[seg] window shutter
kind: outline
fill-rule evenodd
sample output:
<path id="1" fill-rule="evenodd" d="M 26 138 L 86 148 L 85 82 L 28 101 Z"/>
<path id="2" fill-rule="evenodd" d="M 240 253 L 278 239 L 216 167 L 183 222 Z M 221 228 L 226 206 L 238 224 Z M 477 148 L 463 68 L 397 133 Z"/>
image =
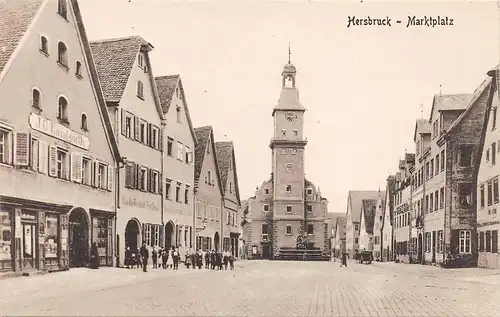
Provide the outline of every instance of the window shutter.
<path id="1" fill-rule="evenodd" d="M 107 190 L 111 191 L 113 186 L 114 174 L 113 175 L 114 168 L 112 166 L 108 165 L 107 168 Z"/>
<path id="2" fill-rule="evenodd" d="M 121 109 L 121 130 L 122 134 L 126 136 L 126 111 L 125 109 Z"/>
<path id="3" fill-rule="evenodd" d="M 134 188 L 133 184 L 134 184 L 133 178 L 134 174 L 133 176 L 134 163 L 129 161 L 130 162 L 126 162 L 125 171 L 125 187 L 130 188 Z"/>
<path id="4" fill-rule="evenodd" d="M 140 119 L 136 116 L 134 116 L 135 130 L 135 140 L 140 140 Z"/>
<path id="5" fill-rule="evenodd" d="M 30 160 L 30 166 L 33 171 L 37 171 L 38 170 L 39 162 L 39 141 L 37 140 L 35 140 L 33 145 L 31 149 L 32 153 L 31 158 L 32 156 L 32 160 Z"/>
<path id="6" fill-rule="evenodd" d="M 144 168 L 146 169 L 145 178 L 145 191 L 151 192 L 151 188 L 150 184 L 151 176 L 150 178 L 151 170 L 149 168 L 145 167 Z"/>
<path id="7" fill-rule="evenodd" d="M 82 154 L 80 153 L 75 152 L 71 153 L 71 181 L 79 183 L 83 182 L 82 181 Z"/>
<path id="8" fill-rule="evenodd" d="M 146 143 L 147 145 L 152 147 L 153 145 L 151 141 L 152 137 L 151 139 L 152 129 L 152 125 L 149 123 L 147 123 L 147 128 L 146 139 L 147 137 Z"/>
<path id="9" fill-rule="evenodd" d="M 134 182 L 135 186 L 134 188 L 138 189 L 142 188 L 140 186 L 140 179 L 139 174 L 140 170 L 140 166 L 139 164 L 135 164 L 134 167 Z"/>
<path id="10" fill-rule="evenodd" d="M 97 161 L 93 160 L 91 165 L 92 167 L 92 181 L 91 185 L 94 187 L 97 187 L 98 183 L 97 176 L 98 169 L 98 165 Z"/>
<path id="11" fill-rule="evenodd" d="M 52 144 L 49 148 L 49 166 L 48 168 L 49 172 L 49 176 L 56 177 L 57 175 L 57 150 L 56 146 L 52 146 Z"/>
<path id="12" fill-rule="evenodd" d="M 161 151 L 163 151 L 163 129 L 158 129 L 158 149 Z M 500 147 L 499 148 L 500 150 Z"/>
<path id="13" fill-rule="evenodd" d="M 43 141 L 39 141 L 38 144 L 39 144 L 38 159 L 38 170 L 40 173 L 47 174 L 48 162 L 48 156 L 47 158 L 48 152 L 48 144 Z"/>
<path id="14" fill-rule="evenodd" d="M 29 152 L 30 138 L 30 134 L 25 132 L 17 132 L 15 135 L 15 147 L 14 154 L 15 156 L 14 165 L 19 166 L 29 166 Z"/>
<path id="15" fill-rule="evenodd" d="M 163 181 L 162 174 L 160 173 L 158 173 L 158 194 L 162 195 L 163 193 Z"/>

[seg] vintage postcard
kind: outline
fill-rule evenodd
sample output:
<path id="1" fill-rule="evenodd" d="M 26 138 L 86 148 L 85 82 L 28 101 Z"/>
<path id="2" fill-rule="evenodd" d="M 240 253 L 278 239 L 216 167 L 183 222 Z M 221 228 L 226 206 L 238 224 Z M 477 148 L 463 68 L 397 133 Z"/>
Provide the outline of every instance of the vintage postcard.
<path id="1" fill-rule="evenodd" d="M 496 123 L 500 101 L 500 1 L 194 0 L 0 0 L 0 316 L 500 316 L 500 264 L 499 245 L 500 215 L 500 122 Z"/>

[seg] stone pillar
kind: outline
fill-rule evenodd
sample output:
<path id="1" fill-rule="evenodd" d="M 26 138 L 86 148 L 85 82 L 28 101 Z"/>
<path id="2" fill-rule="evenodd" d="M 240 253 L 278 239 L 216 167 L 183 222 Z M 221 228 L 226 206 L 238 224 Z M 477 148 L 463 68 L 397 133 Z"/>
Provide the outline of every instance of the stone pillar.
<path id="1" fill-rule="evenodd" d="M 21 272 L 23 267 L 22 263 L 21 240 L 22 236 L 21 215 L 21 209 L 19 208 L 15 208 L 14 211 L 14 233 L 15 231 L 13 244 L 14 252 L 14 265 L 13 267 L 15 272 Z"/>
<path id="2" fill-rule="evenodd" d="M 69 268 L 69 252 L 68 248 L 69 226 L 69 220 L 68 215 L 61 215 L 59 221 L 60 225 L 59 246 L 59 265 L 61 269 L 65 269 Z"/>
<path id="3" fill-rule="evenodd" d="M 46 223 L 45 216 L 45 212 L 39 212 L 38 217 L 38 254 L 37 261 L 38 269 L 42 271 L 46 270 L 45 255 L 45 246 L 44 248 L 45 242 L 45 227 Z"/>

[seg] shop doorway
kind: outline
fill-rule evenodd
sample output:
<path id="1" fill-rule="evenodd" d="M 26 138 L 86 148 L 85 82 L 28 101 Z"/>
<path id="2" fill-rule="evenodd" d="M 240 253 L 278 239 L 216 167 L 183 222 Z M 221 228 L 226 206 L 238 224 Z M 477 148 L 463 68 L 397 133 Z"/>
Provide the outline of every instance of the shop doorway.
<path id="1" fill-rule="evenodd" d="M 85 211 L 81 208 L 77 208 L 72 211 L 69 216 L 69 257 L 70 267 L 84 267 L 88 266 L 89 256 L 89 223 L 88 218 Z"/>
<path id="2" fill-rule="evenodd" d="M 22 240 L 23 268 L 30 269 L 36 269 L 36 232 L 35 225 L 30 223 L 23 223 L 22 225 L 23 235 Z"/>
<path id="3" fill-rule="evenodd" d="M 165 226 L 165 246 L 167 250 L 170 250 L 172 246 L 172 242 L 174 235 L 174 226 L 172 222 L 168 222 Z"/>
<path id="4" fill-rule="evenodd" d="M 270 259 L 271 251 L 270 245 L 268 244 L 263 244 L 262 247 L 262 258 L 265 259 Z"/>
<path id="5" fill-rule="evenodd" d="M 219 251 L 219 247 L 220 241 L 219 234 L 217 231 L 214 235 L 214 246 L 216 251 Z"/>
<path id="6" fill-rule="evenodd" d="M 131 252 L 135 252 L 139 249 L 140 227 L 138 221 L 134 219 L 130 219 L 127 223 L 125 230 L 125 248 L 130 248 Z"/>

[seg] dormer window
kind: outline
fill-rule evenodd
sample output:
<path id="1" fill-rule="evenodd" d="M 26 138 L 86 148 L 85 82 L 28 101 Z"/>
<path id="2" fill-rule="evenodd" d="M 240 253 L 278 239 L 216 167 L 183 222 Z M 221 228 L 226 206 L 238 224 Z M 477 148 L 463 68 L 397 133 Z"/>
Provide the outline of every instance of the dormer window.
<path id="1" fill-rule="evenodd" d="M 264 190 L 264 194 L 268 195 L 269 193 L 269 189 L 267 188 L 265 189 Z"/>
<path id="2" fill-rule="evenodd" d="M 309 188 L 307 190 L 307 195 L 312 195 L 312 190 L 313 189 Z"/>

